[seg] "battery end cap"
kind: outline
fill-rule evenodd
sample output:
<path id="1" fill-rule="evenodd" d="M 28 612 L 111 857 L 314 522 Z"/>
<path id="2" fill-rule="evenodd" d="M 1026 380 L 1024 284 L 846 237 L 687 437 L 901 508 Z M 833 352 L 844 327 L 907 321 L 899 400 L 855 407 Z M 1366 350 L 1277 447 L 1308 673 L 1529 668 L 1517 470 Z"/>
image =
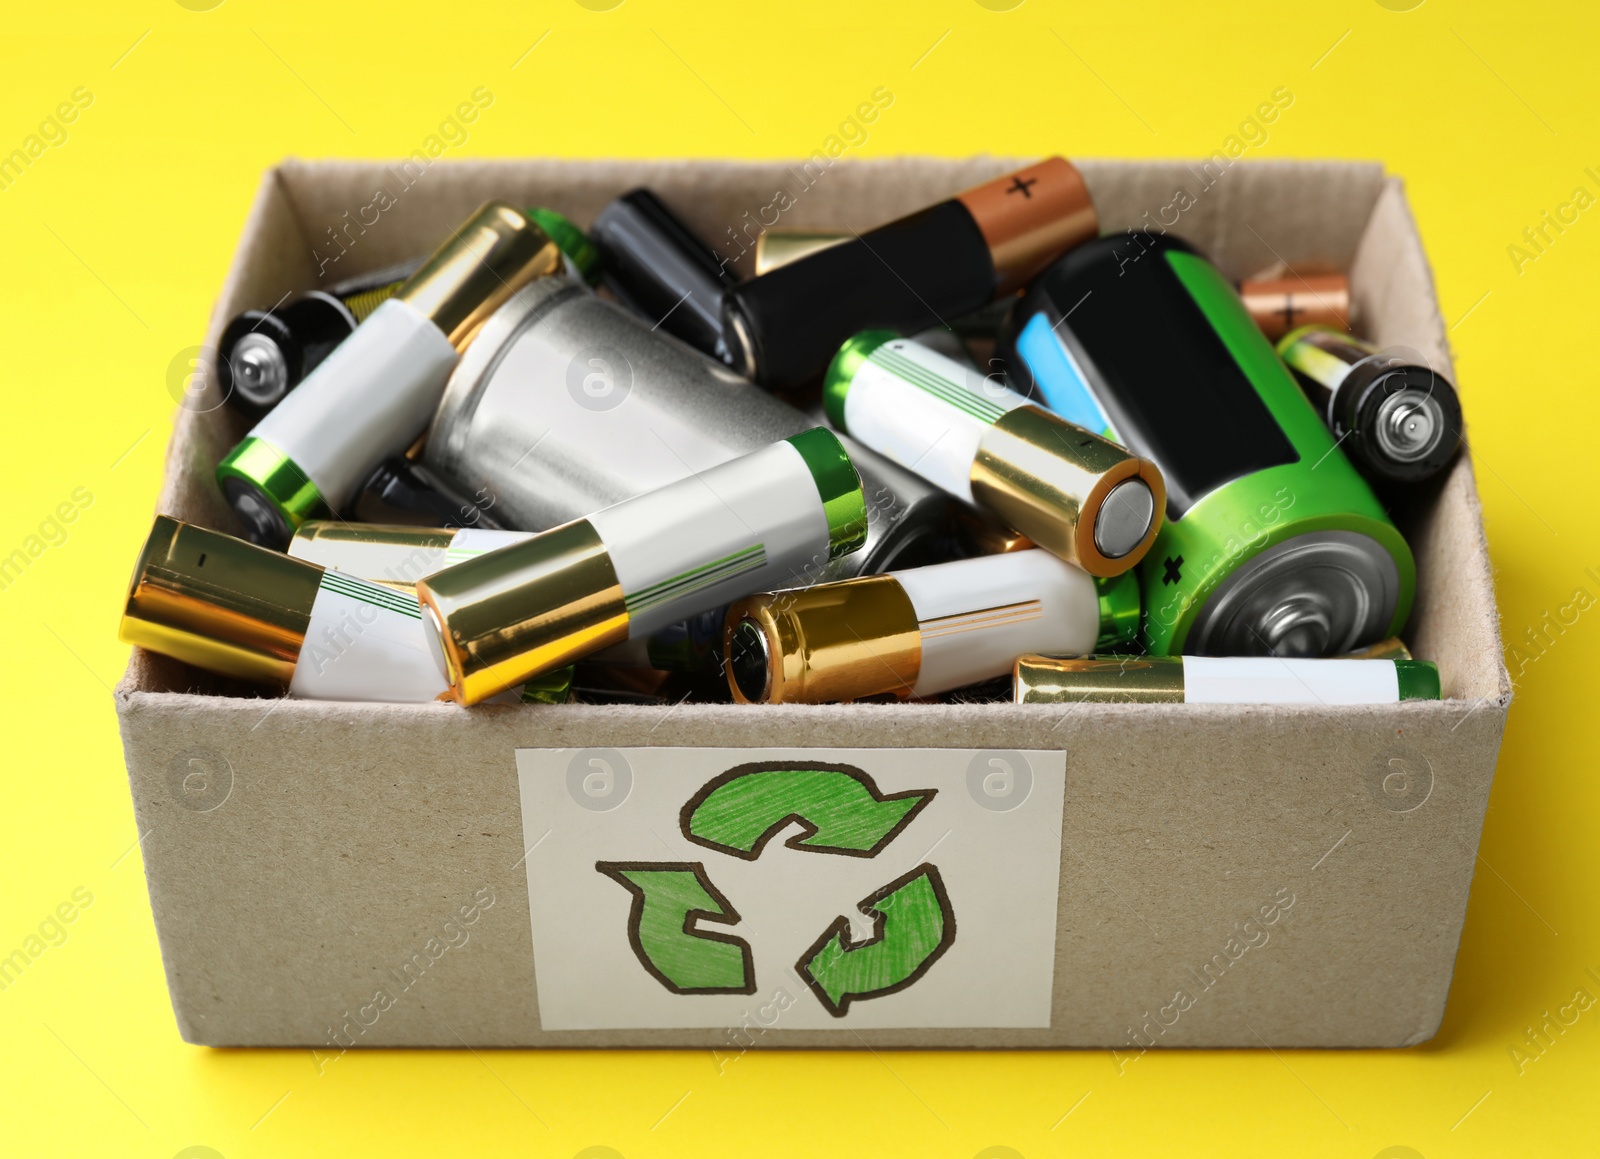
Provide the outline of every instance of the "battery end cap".
<path id="1" fill-rule="evenodd" d="M 245 526 L 247 539 L 254 543 L 279 550 L 286 548 L 295 530 L 304 522 L 328 513 L 327 504 L 315 483 L 281 450 L 261 438 L 247 437 L 222 460 L 216 469 L 216 478 L 226 498 Z"/>
<path id="2" fill-rule="evenodd" d="M 834 357 L 825 374 L 822 393 L 824 409 L 831 424 L 841 431 L 849 433 L 845 417 L 845 400 L 855 376 L 861 366 L 875 350 L 898 336 L 890 330 L 869 330 L 856 334 L 844 343 Z"/>
<path id="3" fill-rule="evenodd" d="M 1394 659 L 1400 700 L 1441 700 L 1441 680 L 1437 666 L 1434 662 L 1411 659 Z"/>
<path id="4" fill-rule="evenodd" d="M 564 215 L 547 207 L 535 206 L 527 209 L 526 214 L 557 246 L 570 261 L 584 282 L 591 286 L 597 285 L 601 276 L 601 260 L 598 250 L 584 231 Z"/>
<path id="5" fill-rule="evenodd" d="M 839 438 L 826 428 L 816 427 L 785 440 L 801 455 L 817 487 L 827 520 L 829 535 L 829 559 L 835 559 L 860 549 L 866 543 L 867 521 L 864 490 L 859 474 Z"/>

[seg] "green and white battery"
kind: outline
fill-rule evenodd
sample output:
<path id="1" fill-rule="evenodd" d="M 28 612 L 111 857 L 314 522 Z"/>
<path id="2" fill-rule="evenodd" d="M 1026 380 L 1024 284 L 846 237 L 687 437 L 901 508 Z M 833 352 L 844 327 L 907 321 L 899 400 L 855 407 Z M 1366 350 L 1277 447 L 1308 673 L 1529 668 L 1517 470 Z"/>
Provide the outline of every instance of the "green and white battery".
<path id="1" fill-rule="evenodd" d="M 1067 254 L 1036 280 L 1021 302 L 1006 334 L 1009 369 L 1018 386 L 1070 421 L 1116 440 L 1159 464 L 1167 486 L 1167 519 L 1141 568 L 1145 613 L 1142 643 L 1151 654 L 1322 656 L 1348 652 L 1401 631 L 1414 598 L 1415 568 L 1412 552 L 1367 483 L 1359 476 L 1222 274 L 1188 245 L 1168 236 L 1129 233 L 1101 238 Z"/>

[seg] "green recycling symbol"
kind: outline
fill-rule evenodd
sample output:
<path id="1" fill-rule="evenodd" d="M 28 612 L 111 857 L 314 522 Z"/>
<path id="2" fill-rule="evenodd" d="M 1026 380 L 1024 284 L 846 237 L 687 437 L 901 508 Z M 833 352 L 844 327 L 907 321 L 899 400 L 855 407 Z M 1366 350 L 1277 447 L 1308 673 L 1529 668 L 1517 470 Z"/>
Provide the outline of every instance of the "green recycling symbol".
<path id="1" fill-rule="evenodd" d="M 934 788 L 882 794 L 869 774 L 853 765 L 766 761 L 738 766 L 712 779 L 691 796 L 679 813 L 680 831 L 689 842 L 721 854 L 753 862 L 777 834 L 797 821 L 802 830 L 784 844 L 791 850 L 870 859 L 886 848 L 935 797 Z M 732 904 L 713 884 L 702 862 L 598 861 L 595 868 L 632 894 L 628 926 L 629 945 L 645 970 L 673 994 L 754 994 L 756 983 L 751 947 L 743 938 L 704 925 L 735 927 L 742 918 Z M 844 1017 L 852 1003 L 895 993 L 915 983 L 954 944 L 956 918 L 938 868 L 925 862 L 879 888 L 856 905 L 873 923 L 872 935 L 857 942 L 850 935 L 848 918 L 841 915 L 807 948 L 794 967 L 830 1015 Z"/>

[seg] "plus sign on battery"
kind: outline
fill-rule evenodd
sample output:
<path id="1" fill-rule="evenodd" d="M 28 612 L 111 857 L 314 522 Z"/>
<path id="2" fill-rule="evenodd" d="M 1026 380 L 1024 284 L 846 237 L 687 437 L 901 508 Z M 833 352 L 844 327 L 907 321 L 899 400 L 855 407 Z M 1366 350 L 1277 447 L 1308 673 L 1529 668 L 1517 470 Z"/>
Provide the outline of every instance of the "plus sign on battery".
<path id="1" fill-rule="evenodd" d="M 1024 180 L 1019 174 L 1013 178 L 1013 183 L 1004 191 L 1007 195 L 1018 192 L 1022 193 L 1025 199 L 1031 199 L 1030 185 L 1038 183 L 1038 178 Z"/>

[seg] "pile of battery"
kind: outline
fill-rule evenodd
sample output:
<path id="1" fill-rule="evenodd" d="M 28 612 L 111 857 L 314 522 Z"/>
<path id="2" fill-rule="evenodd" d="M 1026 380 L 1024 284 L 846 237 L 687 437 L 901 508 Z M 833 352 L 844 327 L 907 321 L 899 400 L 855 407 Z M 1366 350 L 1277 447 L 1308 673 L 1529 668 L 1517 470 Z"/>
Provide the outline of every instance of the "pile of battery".
<path id="1" fill-rule="evenodd" d="M 1078 170 L 1055 157 L 865 233 L 764 233 L 743 281 L 649 189 L 608 204 L 586 233 L 555 210 L 486 203 L 425 259 L 234 319 L 222 335 L 216 386 L 255 426 L 216 466 L 216 480 L 249 540 L 158 516 L 135 569 L 121 625 L 123 639 L 216 673 L 314 698 L 389 701 L 811 703 L 892 699 L 1372 703 L 1440 696 L 1439 673 L 1398 640 L 1415 591 L 1415 561 L 1385 506 L 1450 464 L 1462 438 L 1455 390 L 1417 358 L 1397 358 L 1354 337 L 1343 276 L 1294 270 L 1236 288 L 1198 250 L 1170 235 L 1100 234 L 1097 212 Z"/>

